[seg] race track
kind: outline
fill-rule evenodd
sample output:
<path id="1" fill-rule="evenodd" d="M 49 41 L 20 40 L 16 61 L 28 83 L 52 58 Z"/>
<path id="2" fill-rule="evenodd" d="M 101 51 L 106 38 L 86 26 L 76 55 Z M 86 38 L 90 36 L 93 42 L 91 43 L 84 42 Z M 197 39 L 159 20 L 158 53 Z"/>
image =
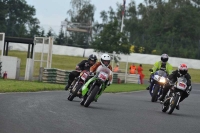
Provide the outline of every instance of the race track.
<path id="1" fill-rule="evenodd" d="M 189 98 L 185 99 L 180 105 L 180 110 L 175 110 L 172 115 L 161 112 L 161 103 L 154 103 L 150 102 L 150 96 L 148 91 L 135 92 L 131 93 L 105 94 L 102 95 L 97 102 L 92 103 L 88 109 L 79 104 L 80 99 L 78 98 L 71 102 L 67 100 L 68 92 L 64 91 L 39 92 L 33 93 L 12 93 L 0 94 L 0 133 L 199 133 L 200 131 L 200 88 L 198 84 L 195 84 Z"/>

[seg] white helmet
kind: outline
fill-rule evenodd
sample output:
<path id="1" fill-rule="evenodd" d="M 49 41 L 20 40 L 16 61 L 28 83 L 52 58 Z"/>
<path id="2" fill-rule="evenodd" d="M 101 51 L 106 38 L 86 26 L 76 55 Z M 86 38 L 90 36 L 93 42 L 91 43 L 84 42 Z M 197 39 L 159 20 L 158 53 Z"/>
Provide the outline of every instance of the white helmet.
<path id="1" fill-rule="evenodd" d="M 110 63 L 111 58 L 110 57 L 108 54 L 103 54 L 101 57 L 101 62 L 102 66 L 104 66 L 108 67 Z"/>

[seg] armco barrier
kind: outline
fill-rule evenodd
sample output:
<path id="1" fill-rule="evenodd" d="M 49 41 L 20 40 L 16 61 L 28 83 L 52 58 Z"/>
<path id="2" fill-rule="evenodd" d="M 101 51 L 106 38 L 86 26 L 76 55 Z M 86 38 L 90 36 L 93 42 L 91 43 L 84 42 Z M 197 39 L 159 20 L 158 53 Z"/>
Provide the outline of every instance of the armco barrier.
<path id="1" fill-rule="evenodd" d="M 42 76 L 42 82 L 55 83 L 61 84 L 65 84 L 67 83 L 69 74 L 72 71 L 68 71 L 54 68 L 50 69 L 44 68 Z M 126 83 L 134 83 L 138 84 L 139 79 L 139 75 L 137 74 L 133 74 L 117 73 L 113 73 L 113 83 L 125 83 L 126 80 Z"/>

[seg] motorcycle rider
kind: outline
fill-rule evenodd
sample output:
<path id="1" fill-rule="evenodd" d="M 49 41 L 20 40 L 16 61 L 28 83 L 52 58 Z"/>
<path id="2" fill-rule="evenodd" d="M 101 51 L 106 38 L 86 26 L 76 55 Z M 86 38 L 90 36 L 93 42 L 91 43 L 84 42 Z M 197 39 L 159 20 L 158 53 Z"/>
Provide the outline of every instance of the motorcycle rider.
<path id="1" fill-rule="evenodd" d="M 151 71 L 150 80 L 149 78 L 150 85 L 145 89 L 148 90 L 153 87 L 154 82 L 152 80 L 151 82 L 151 78 L 156 71 L 158 70 L 162 70 L 166 71 L 168 75 L 172 72 L 173 68 L 171 64 L 168 63 L 169 56 L 166 54 L 162 54 L 161 57 L 161 61 L 155 62 L 155 63 L 152 69 L 149 69 L 153 71 Z"/>
<path id="2" fill-rule="evenodd" d="M 186 78 L 187 82 L 187 87 L 186 91 L 182 93 L 180 100 L 180 102 L 184 100 L 184 99 L 188 97 L 192 89 L 191 82 L 191 77 L 189 73 L 188 72 L 188 68 L 186 64 L 180 64 L 178 67 L 178 69 L 172 72 L 168 77 L 169 80 L 168 85 L 167 83 L 164 89 L 163 87 L 163 92 L 161 97 L 158 99 L 162 102 L 163 102 L 165 97 L 167 93 L 171 87 L 170 82 L 173 83 L 175 83 L 179 77 L 184 76 Z M 176 107 L 177 110 L 179 110 L 179 103 Z"/>
<path id="3" fill-rule="evenodd" d="M 88 59 L 89 60 L 82 60 L 78 65 L 77 63 L 76 70 L 71 72 L 70 73 L 68 78 L 68 82 L 65 88 L 65 90 L 68 90 L 72 82 L 73 82 L 76 76 L 77 78 L 80 74 L 80 71 L 87 70 L 89 71 L 91 66 L 92 66 L 96 63 L 97 57 L 96 55 L 92 54 L 91 54 Z"/>
<path id="4" fill-rule="evenodd" d="M 95 72 L 96 73 L 97 68 L 103 66 L 101 67 L 106 67 L 110 69 L 110 71 L 109 78 L 107 82 L 107 86 L 109 86 L 112 79 L 112 65 L 111 67 L 110 62 L 111 58 L 110 55 L 106 54 L 103 54 L 101 57 L 100 61 L 96 63 L 91 67 L 90 68 L 90 73 L 92 76 Z M 78 94 L 81 95 L 82 91 L 81 93 L 82 90 L 79 90 Z M 96 99 L 95 102 L 97 102 Z M 91 78 L 90 76 L 89 78 Z M 88 78 L 87 80 L 89 80 Z"/>
<path id="5" fill-rule="evenodd" d="M 110 73 L 108 83 L 109 86 L 112 79 L 112 65 L 111 67 L 110 62 L 111 58 L 110 55 L 106 54 L 103 54 L 101 57 L 101 58 L 100 62 L 95 63 L 90 69 L 91 74 L 92 73 L 95 73 L 98 67 L 102 65 L 104 67 L 108 67 L 110 69 Z"/>

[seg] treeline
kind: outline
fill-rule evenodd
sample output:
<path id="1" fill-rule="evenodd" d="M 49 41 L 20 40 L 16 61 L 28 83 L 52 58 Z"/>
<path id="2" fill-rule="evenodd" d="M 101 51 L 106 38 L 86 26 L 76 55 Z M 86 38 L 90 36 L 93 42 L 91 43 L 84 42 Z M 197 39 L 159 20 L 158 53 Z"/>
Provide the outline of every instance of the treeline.
<path id="1" fill-rule="evenodd" d="M 7 36 L 29 37 L 38 36 L 55 36 L 56 40 L 55 42 L 59 45 L 64 45 L 81 46 L 86 48 L 89 47 L 95 48 L 97 51 L 123 53 L 128 54 L 132 52 L 150 54 L 159 54 L 166 53 L 171 56 L 178 57 L 200 59 L 200 0 L 145 0 L 137 6 L 133 0 L 129 3 L 126 3 L 124 22 L 123 32 L 120 33 L 122 13 L 123 8 L 122 3 L 117 3 L 117 9 L 115 10 L 111 7 L 107 10 L 102 11 L 100 15 L 103 22 L 94 21 L 95 5 L 91 4 L 90 0 L 72 0 L 70 1 L 72 8 L 67 11 L 69 18 L 63 18 L 65 21 L 77 23 L 92 23 L 92 32 L 88 33 L 70 32 L 65 32 L 62 26 L 58 35 L 55 35 L 52 28 L 46 34 L 43 28 L 39 26 L 40 22 L 35 16 L 35 8 L 32 6 L 27 4 L 25 0 L 0 0 L 0 32 L 5 32 Z"/>
<path id="2" fill-rule="evenodd" d="M 2 32 L 6 33 L 6 36 L 21 37 L 33 38 L 35 36 L 39 36 L 43 37 L 48 36 L 53 36 L 55 35 L 52 28 L 50 27 L 48 32 L 46 34 L 45 31 L 41 26 L 40 28 L 40 21 L 35 17 L 36 13 L 36 10 L 34 6 L 30 5 L 29 6 L 25 0 L 0 0 L 0 32 Z"/>

